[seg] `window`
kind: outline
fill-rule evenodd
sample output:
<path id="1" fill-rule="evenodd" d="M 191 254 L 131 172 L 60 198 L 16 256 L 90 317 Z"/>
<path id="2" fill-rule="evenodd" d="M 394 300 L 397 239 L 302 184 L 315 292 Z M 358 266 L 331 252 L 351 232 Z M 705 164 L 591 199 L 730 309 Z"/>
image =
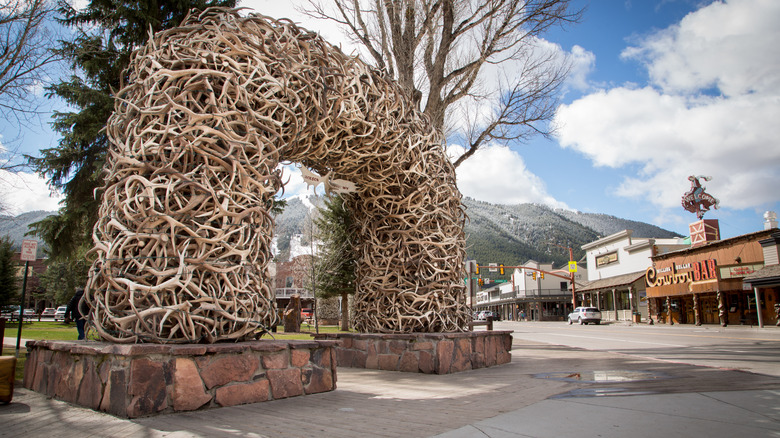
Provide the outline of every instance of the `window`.
<path id="1" fill-rule="evenodd" d="M 563 281 L 561 282 L 560 283 L 560 290 L 563 291 L 568 291 L 568 282 Z"/>
<path id="2" fill-rule="evenodd" d="M 291 288 L 292 288 L 294 283 L 294 278 L 291 276 L 287 276 L 286 279 L 286 286 L 284 287 Z"/>
<path id="3" fill-rule="evenodd" d="M 598 256 L 595 259 L 597 267 L 602 267 L 614 263 L 618 262 L 618 256 L 616 251 L 610 253 Z"/>

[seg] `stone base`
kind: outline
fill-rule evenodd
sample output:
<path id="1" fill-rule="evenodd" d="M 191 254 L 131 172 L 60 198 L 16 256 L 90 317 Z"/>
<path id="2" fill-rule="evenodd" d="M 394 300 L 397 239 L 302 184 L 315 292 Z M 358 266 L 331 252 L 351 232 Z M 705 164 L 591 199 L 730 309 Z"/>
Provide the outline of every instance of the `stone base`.
<path id="1" fill-rule="evenodd" d="M 28 354 L 25 366 L 24 387 L 57 399 L 127 418 L 252 403 L 330 391 L 336 388 L 335 341 L 260 341 L 236 343 L 167 345 L 155 344 L 139 344 L 129 345 L 79 341 L 31 341 L 27 343 Z"/>
<path id="2" fill-rule="evenodd" d="M 511 359 L 512 331 L 479 331 L 477 332 L 450 333 L 380 334 L 330 333 L 315 335 L 316 339 L 340 340 L 336 351 L 338 366 L 433 374 L 446 374 L 510 363 Z"/>

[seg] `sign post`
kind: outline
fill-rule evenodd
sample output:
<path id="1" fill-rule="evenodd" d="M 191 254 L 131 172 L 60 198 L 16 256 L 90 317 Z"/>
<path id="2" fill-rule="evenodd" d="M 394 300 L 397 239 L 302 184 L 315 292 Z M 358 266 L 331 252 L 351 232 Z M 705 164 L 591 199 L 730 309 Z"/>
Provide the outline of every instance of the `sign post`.
<path id="1" fill-rule="evenodd" d="M 22 289 L 21 300 L 19 308 L 19 324 L 17 334 L 17 338 L 15 354 L 17 359 L 19 356 L 20 346 L 24 317 L 25 298 L 27 279 L 28 275 L 29 261 L 36 261 L 37 249 L 37 241 L 31 240 L 23 240 L 20 259 L 25 262 L 25 266 Z"/>

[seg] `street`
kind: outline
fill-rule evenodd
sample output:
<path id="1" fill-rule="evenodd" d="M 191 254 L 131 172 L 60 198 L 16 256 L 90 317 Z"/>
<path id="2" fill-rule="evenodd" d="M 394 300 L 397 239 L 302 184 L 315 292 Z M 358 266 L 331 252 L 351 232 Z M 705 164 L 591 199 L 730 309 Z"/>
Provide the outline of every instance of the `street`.
<path id="1" fill-rule="evenodd" d="M 734 369 L 780 377 L 780 327 L 768 326 L 761 329 L 744 326 L 721 327 L 717 325 L 698 326 L 686 325 L 657 325 L 651 326 L 644 324 L 627 325 L 619 324 L 585 325 L 569 325 L 564 322 L 518 322 L 505 321 L 495 323 L 495 330 L 514 330 L 513 339 L 539 342 L 595 351 L 602 351 L 671 362 L 727 369 Z"/>

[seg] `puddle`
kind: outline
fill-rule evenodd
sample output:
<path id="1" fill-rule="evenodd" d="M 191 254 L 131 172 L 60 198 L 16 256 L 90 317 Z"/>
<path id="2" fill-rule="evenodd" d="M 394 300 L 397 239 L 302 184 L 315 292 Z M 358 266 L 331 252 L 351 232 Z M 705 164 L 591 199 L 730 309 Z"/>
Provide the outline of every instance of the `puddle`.
<path id="1" fill-rule="evenodd" d="M 655 394 L 657 392 L 649 391 L 630 391 L 623 388 L 580 388 L 561 394 L 550 397 L 552 399 L 587 397 L 599 397 L 622 396 L 631 396 Z"/>
<path id="2" fill-rule="evenodd" d="M 565 372 L 543 373 L 534 375 L 535 378 L 557 380 L 575 382 L 595 383 L 616 382 L 630 382 L 645 381 L 663 379 L 667 379 L 671 376 L 661 372 L 636 370 L 598 370 L 594 371 Z"/>

